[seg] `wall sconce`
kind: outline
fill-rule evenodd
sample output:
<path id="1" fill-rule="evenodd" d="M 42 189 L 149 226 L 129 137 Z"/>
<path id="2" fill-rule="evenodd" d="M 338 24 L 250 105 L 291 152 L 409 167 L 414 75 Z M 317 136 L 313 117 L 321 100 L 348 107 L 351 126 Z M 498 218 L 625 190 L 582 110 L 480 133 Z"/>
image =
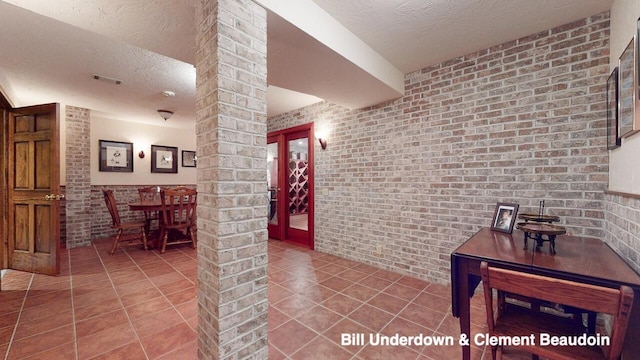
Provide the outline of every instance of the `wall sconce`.
<path id="1" fill-rule="evenodd" d="M 144 151 L 140 151 L 138 154 L 139 158 L 142 159 L 146 156 L 145 155 Z"/>
<path id="2" fill-rule="evenodd" d="M 327 141 L 326 139 L 318 138 L 318 140 L 320 144 L 322 149 L 325 150 L 327 146 Z"/>

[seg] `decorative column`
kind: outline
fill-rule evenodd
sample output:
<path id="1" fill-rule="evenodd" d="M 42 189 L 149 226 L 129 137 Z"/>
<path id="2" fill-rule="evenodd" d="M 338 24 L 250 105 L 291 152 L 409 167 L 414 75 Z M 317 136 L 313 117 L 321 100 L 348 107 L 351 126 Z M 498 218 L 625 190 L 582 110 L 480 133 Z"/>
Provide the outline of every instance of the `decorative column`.
<path id="1" fill-rule="evenodd" d="M 90 109 L 71 106 L 65 106 L 66 152 L 65 156 L 66 168 L 65 202 L 64 202 L 66 217 L 66 248 L 71 248 L 91 245 L 91 186 L 90 163 L 91 154 L 87 141 L 90 137 Z"/>
<path id="2" fill-rule="evenodd" d="M 196 127 L 198 164 L 197 175 L 198 197 L 198 334 L 200 359 L 264 359 L 268 358 L 267 335 L 267 214 L 266 159 L 266 114 L 267 66 L 266 59 L 267 35 L 266 10 L 249 0 L 201 0 L 196 11 Z"/>

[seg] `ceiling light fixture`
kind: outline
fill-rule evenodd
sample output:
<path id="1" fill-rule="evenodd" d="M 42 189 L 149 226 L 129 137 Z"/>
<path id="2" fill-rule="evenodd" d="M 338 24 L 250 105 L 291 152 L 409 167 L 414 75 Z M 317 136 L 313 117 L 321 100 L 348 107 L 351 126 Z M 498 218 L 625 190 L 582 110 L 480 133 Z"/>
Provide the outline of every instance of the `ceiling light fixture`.
<path id="1" fill-rule="evenodd" d="M 117 79 L 95 74 L 93 76 L 92 74 L 94 80 L 100 80 L 116 84 L 117 85 L 123 84 L 122 83 L 122 81 Z"/>
<path id="2" fill-rule="evenodd" d="M 166 121 L 173 115 L 173 112 L 168 110 L 164 110 L 160 109 L 162 110 L 157 110 L 158 114 Z"/>

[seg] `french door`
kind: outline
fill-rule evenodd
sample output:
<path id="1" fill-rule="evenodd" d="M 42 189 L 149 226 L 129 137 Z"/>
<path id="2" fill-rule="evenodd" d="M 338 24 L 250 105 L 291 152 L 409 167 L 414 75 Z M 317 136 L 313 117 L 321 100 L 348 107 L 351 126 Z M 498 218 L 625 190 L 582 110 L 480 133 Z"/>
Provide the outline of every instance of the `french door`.
<path id="1" fill-rule="evenodd" d="M 268 184 L 269 200 L 268 223 L 269 237 L 300 244 L 314 249 L 313 230 L 314 198 L 313 175 L 313 124 L 307 124 L 292 128 L 270 133 L 267 138 L 267 150 Z"/>

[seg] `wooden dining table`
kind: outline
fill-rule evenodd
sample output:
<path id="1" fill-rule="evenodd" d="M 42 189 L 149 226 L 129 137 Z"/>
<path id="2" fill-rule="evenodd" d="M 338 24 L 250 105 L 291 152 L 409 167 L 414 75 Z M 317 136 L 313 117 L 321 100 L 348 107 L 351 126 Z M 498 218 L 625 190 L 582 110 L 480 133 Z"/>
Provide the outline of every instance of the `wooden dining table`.
<path id="1" fill-rule="evenodd" d="M 596 238 L 562 235 L 556 239 L 556 251 L 554 255 L 547 246 L 540 247 L 532 246 L 524 249 L 524 232 L 518 231 L 508 234 L 494 231 L 484 227 L 451 253 L 452 314 L 460 320 L 461 333 L 468 339 L 474 335 L 470 333 L 470 300 L 480 281 L 480 262 L 485 261 L 491 266 L 540 275 L 618 289 L 622 284 L 632 288 L 634 292 L 634 300 L 623 349 L 623 359 L 640 359 L 640 346 L 637 339 L 640 339 L 640 276 L 607 244 Z M 470 346 L 462 346 L 464 360 L 470 359 Z"/>
<path id="2" fill-rule="evenodd" d="M 155 212 L 159 212 L 162 211 L 162 203 L 160 199 L 150 201 L 137 201 L 128 203 L 129 209 L 132 211 Z M 159 241 L 158 236 L 159 238 L 159 233 L 158 233 L 148 239 L 148 247 L 152 249 L 156 247 Z M 158 221 L 162 221 L 162 216 L 160 216 Z"/>

